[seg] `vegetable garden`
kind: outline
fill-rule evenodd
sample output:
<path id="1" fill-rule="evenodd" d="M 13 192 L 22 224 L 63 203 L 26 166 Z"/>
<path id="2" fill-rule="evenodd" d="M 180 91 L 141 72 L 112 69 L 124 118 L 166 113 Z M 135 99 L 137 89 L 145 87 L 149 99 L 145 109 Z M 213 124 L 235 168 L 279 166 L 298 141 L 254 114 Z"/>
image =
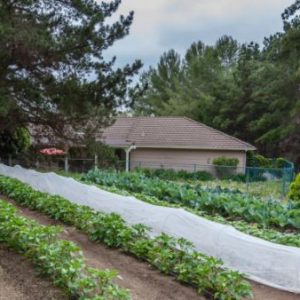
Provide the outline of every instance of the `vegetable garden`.
<path id="1" fill-rule="evenodd" d="M 183 185 L 158 179 L 148 178 L 138 173 L 119 173 L 111 171 L 93 170 L 82 177 L 82 180 L 95 183 L 102 186 L 115 187 L 119 189 L 142 194 L 156 199 L 168 203 L 182 206 L 201 214 L 205 214 L 211 216 L 219 216 L 229 221 L 242 221 L 246 223 L 253 224 L 262 229 L 274 229 L 280 232 L 287 231 L 296 233 L 300 228 L 300 202 L 291 200 L 287 203 L 283 203 L 273 200 L 265 202 L 258 198 L 245 195 L 237 190 L 223 189 L 219 187 L 214 189 L 209 188 L 205 188 L 200 185 L 192 186 L 188 184 Z"/>
<path id="2" fill-rule="evenodd" d="M 237 272 L 226 270 L 223 266 L 221 261 L 204 255 L 194 250 L 193 245 L 184 239 L 176 239 L 163 234 L 153 239 L 149 236 L 147 228 L 140 224 L 132 226 L 126 224 L 124 220 L 119 216 L 115 214 L 106 214 L 94 211 L 87 207 L 73 204 L 59 196 L 51 196 L 47 194 L 35 191 L 27 185 L 17 180 L 0 176 L 0 192 L 12 198 L 22 205 L 35 209 L 67 224 L 72 225 L 86 233 L 91 240 L 103 243 L 109 247 L 119 248 L 128 253 L 148 262 L 158 269 L 163 273 L 175 276 L 178 281 L 190 284 L 196 287 L 199 294 L 203 294 L 215 299 L 240 299 L 251 294 L 250 286 L 244 280 L 241 274 Z"/>
<path id="3" fill-rule="evenodd" d="M 0 176 L 0 194 L 15 200 L 18 204 L 46 215 L 67 225 L 73 226 L 87 235 L 91 241 L 104 244 L 108 247 L 120 250 L 150 264 L 164 274 L 173 276 L 180 282 L 189 284 L 196 288 L 199 294 L 212 299 L 242 299 L 251 295 L 251 288 L 240 273 L 226 269 L 221 260 L 199 253 L 190 242 L 182 238 L 175 238 L 163 233 L 155 238 L 150 233 L 151 229 L 141 224 L 130 225 L 119 215 L 114 213 L 110 214 L 94 210 L 89 207 L 73 203 L 59 196 L 54 196 L 35 190 L 27 184 L 12 178 Z M 144 176 L 139 173 L 123 173 L 95 170 L 77 179 L 90 183 L 96 183 L 101 187 L 113 192 L 128 195 L 133 195 L 142 200 L 160 206 L 182 207 L 191 212 L 216 222 L 231 225 L 241 231 L 279 244 L 300 247 L 300 235 L 298 231 L 300 227 L 299 202 L 295 196 L 287 203 L 272 201 L 265 202 L 257 198 L 244 195 L 238 190 L 204 187 L 165 181 Z M 117 275 L 116 271 L 92 269 L 86 266 L 81 251 L 74 243 L 62 240 L 58 237 L 61 230 L 59 227 L 43 226 L 19 216 L 12 205 L 0 201 L 0 241 L 28 257 L 40 272 L 48 276 L 70 296 L 80 299 L 130 299 L 130 292 L 117 286 L 114 279 Z"/>

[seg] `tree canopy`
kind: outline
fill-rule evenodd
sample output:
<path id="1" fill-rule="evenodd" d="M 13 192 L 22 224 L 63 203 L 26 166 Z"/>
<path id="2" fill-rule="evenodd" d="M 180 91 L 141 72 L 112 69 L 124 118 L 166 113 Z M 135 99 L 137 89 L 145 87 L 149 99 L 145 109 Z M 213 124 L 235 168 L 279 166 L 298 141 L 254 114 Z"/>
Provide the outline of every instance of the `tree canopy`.
<path id="1" fill-rule="evenodd" d="M 182 58 L 174 49 L 163 54 L 157 66 L 151 68 L 142 74 L 140 84 L 145 91 L 142 95 L 133 99 L 133 112 L 137 115 L 184 115 L 205 123 L 256 145 L 261 152 L 269 156 L 285 155 L 296 162 L 300 163 L 300 132 L 298 128 L 300 121 L 300 1 L 298 0 L 284 11 L 282 15 L 283 23 L 283 31 L 266 38 L 262 47 L 253 42 L 241 44 L 230 36 L 223 36 L 213 45 L 206 45 L 201 41 L 193 43 Z"/>
<path id="2" fill-rule="evenodd" d="M 113 23 L 108 20 L 117 10 L 122 0 L 103 2 L 89 0 L 0 0 L 0 133 L 14 132 L 14 129 L 34 124 L 48 128 L 63 140 L 68 141 L 71 137 L 71 133 L 80 131 L 82 137 L 96 129 L 106 126 L 121 105 L 127 104 L 128 85 L 141 66 L 141 61 L 136 61 L 121 68 L 114 67 L 115 58 L 107 62 L 103 57 L 104 52 L 118 40 L 126 36 L 129 32 L 133 19 L 133 11 L 127 16 L 120 16 L 119 20 Z"/>

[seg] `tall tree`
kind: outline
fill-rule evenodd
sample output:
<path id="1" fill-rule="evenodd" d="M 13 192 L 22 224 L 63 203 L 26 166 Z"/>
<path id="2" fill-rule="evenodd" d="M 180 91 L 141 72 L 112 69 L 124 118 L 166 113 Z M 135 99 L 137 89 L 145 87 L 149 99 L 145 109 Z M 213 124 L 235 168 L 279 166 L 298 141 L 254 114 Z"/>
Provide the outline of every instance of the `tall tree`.
<path id="1" fill-rule="evenodd" d="M 90 134 L 97 128 L 108 125 L 110 119 L 116 112 L 116 108 L 126 103 L 126 96 L 132 76 L 136 74 L 141 66 L 140 60 L 121 68 L 114 68 L 115 57 L 110 61 L 104 61 L 103 52 L 113 45 L 115 41 L 121 39 L 127 35 L 133 20 L 133 11 L 127 17 L 121 16 L 119 21 L 109 25 L 108 19 L 118 10 L 121 0 L 100 3 L 94 0 L 0 0 L 0 133 L 6 130 L 31 124 L 43 125 L 62 139 L 66 141 Z M 80 130 L 80 135 L 72 134 Z"/>
<path id="2" fill-rule="evenodd" d="M 266 38 L 262 47 L 254 42 L 241 45 L 231 37 L 223 36 L 212 46 L 208 46 L 201 42 L 193 43 L 186 53 L 183 59 L 177 56 L 177 61 L 182 61 L 175 72 L 170 67 L 168 79 L 161 75 L 158 67 L 153 68 L 143 76 L 143 82 L 147 82 L 147 90 L 143 97 L 138 99 L 135 103 L 143 103 L 140 110 L 145 114 L 164 115 L 183 115 L 188 116 L 255 144 L 262 153 L 271 157 L 283 155 L 300 164 L 300 50 L 300 0 L 297 0 L 282 13 L 283 25 L 283 31 Z M 166 56 L 161 56 L 161 62 L 166 60 Z"/>

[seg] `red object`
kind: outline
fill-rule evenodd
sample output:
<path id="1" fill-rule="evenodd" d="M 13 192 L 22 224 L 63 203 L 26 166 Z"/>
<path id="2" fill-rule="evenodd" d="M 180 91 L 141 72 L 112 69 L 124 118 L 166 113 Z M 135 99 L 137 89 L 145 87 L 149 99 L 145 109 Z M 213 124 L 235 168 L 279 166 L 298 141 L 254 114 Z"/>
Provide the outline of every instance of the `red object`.
<path id="1" fill-rule="evenodd" d="M 64 155 L 65 153 L 65 151 L 55 148 L 46 148 L 39 151 L 39 152 L 46 155 Z"/>

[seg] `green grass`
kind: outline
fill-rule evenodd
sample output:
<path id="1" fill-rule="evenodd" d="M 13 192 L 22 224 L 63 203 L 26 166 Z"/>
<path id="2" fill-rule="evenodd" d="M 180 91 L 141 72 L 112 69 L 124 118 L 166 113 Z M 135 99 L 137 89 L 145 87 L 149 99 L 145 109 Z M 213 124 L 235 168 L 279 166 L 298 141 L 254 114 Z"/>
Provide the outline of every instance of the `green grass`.
<path id="1" fill-rule="evenodd" d="M 237 189 L 243 193 L 258 197 L 265 199 L 273 198 L 278 199 L 284 199 L 283 192 L 283 185 L 282 181 L 273 181 L 253 182 L 249 183 L 237 182 L 229 180 L 215 180 L 211 181 L 203 182 L 197 181 L 192 184 L 200 184 L 207 187 L 211 188 L 215 188 L 219 186 L 222 188 L 234 189 L 233 190 Z"/>

